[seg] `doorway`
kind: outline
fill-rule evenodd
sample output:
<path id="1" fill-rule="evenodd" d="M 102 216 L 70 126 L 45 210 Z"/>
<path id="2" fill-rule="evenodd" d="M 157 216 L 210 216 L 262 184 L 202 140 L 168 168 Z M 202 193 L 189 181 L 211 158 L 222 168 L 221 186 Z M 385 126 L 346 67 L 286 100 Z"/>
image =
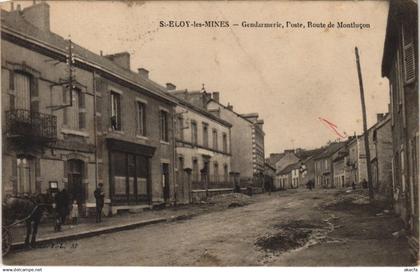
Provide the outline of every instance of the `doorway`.
<path id="1" fill-rule="evenodd" d="M 170 198 L 170 192 L 169 173 L 169 164 L 165 163 L 163 163 L 162 166 L 162 179 L 163 193 L 163 197 L 165 202 L 169 202 Z"/>
<path id="2" fill-rule="evenodd" d="M 68 163 L 68 189 L 69 199 L 72 203 L 75 199 L 79 205 L 79 208 L 85 201 L 85 195 L 83 183 L 84 174 L 83 171 L 84 166 L 84 162 L 80 160 L 69 160 Z"/>

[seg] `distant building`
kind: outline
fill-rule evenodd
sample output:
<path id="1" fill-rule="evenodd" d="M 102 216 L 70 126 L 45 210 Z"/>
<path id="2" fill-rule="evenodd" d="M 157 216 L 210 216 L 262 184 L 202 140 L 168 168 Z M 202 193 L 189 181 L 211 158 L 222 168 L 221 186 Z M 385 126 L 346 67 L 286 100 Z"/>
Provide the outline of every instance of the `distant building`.
<path id="1" fill-rule="evenodd" d="M 302 185 L 301 163 L 300 162 L 296 162 L 296 163 L 291 164 L 286 167 L 282 170 L 277 173 L 277 179 L 278 181 L 277 186 L 280 187 L 276 189 L 295 189 Z"/>
<path id="2" fill-rule="evenodd" d="M 390 2 L 382 63 L 382 75 L 389 79 L 391 125 L 393 149 L 392 169 L 393 175 L 393 188 L 394 208 L 404 221 L 412 237 L 409 240 L 415 252 L 415 258 L 418 259 L 419 215 L 419 197 L 418 193 L 419 179 L 419 113 L 418 68 L 418 8 L 417 1 L 409 0 L 391 0 Z"/>
<path id="3" fill-rule="evenodd" d="M 334 154 L 340 149 L 345 146 L 346 142 L 336 142 L 332 143 L 325 147 L 324 151 L 314 157 L 315 171 L 315 186 L 325 188 L 332 188 L 334 185 L 333 178 L 334 180 L 334 173 L 333 164 Z"/>
<path id="4" fill-rule="evenodd" d="M 264 165 L 265 161 L 264 148 L 264 140 L 265 134 L 263 130 L 263 120 L 259 119 L 258 113 L 244 114 L 239 114 L 233 110 L 233 106 L 229 104 L 226 106 L 220 103 L 218 92 L 213 92 L 213 95 L 204 91 L 180 92 L 175 92 L 176 96 L 185 100 L 197 106 L 207 110 L 216 116 L 232 124 L 231 135 L 231 149 L 232 161 L 231 166 L 233 174 L 240 178 L 243 185 L 254 183 L 254 186 L 262 187 L 263 183 Z"/>
<path id="5" fill-rule="evenodd" d="M 294 164 L 300 161 L 300 158 L 297 156 L 296 155 L 294 150 L 292 149 L 288 150 L 284 150 L 283 156 L 277 161 L 275 165 L 277 173 L 281 171 L 288 166 L 292 164 Z"/>
<path id="6" fill-rule="evenodd" d="M 371 161 L 372 182 L 375 193 L 375 197 L 390 201 L 392 203 L 393 188 L 392 183 L 392 158 L 393 150 L 392 146 L 391 119 L 389 114 L 377 114 L 377 123 L 369 129 L 369 141 Z"/>
<path id="7" fill-rule="evenodd" d="M 178 93 L 183 91 L 174 91 L 175 87 L 172 83 L 168 83 L 167 88 L 170 93 L 174 94 L 178 102 L 176 109 L 176 140 L 177 166 L 176 174 L 178 189 L 178 199 L 182 199 L 182 202 L 186 203 L 190 201 L 189 196 L 192 190 L 198 190 L 218 188 L 234 188 L 233 180 L 230 179 L 231 165 L 231 124 L 212 114 L 203 108 L 196 106 L 176 95 Z"/>

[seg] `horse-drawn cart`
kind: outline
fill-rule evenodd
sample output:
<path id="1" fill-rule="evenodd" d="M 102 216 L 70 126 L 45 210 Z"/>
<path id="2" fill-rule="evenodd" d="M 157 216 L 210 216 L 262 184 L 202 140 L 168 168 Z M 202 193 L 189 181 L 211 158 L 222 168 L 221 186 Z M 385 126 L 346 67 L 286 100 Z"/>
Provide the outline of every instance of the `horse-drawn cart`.
<path id="1" fill-rule="evenodd" d="M 24 223 L 26 226 L 26 235 L 25 244 L 28 245 L 30 240 L 33 247 L 35 244 L 38 225 L 44 212 L 46 212 L 47 208 L 51 206 L 48 198 L 44 195 L 39 195 L 35 197 L 8 196 L 2 204 L 2 256 L 7 255 L 10 251 L 12 244 L 12 230 L 16 225 Z"/>

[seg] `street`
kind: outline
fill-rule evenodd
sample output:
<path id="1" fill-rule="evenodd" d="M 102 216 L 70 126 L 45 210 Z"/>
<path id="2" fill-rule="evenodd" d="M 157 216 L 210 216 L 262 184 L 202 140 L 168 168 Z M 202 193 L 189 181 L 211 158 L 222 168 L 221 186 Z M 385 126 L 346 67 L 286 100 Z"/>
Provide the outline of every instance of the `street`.
<path id="1" fill-rule="evenodd" d="M 113 265 L 170 266 L 348 266 L 404 266 L 415 265 L 410 259 L 405 238 L 396 238 L 391 234 L 400 230 L 402 226 L 397 216 L 382 212 L 368 205 L 360 192 L 350 192 L 318 189 L 311 191 L 300 189 L 251 196 L 255 201 L 249 205 L 241 207 L 227 208 L 223 210 L 202 214 L 186 220 L 168 223 L 161 223 L 127 231 L 112 233 L 32 250 L 11 253 L 3 260 L 6 265 Z"/>

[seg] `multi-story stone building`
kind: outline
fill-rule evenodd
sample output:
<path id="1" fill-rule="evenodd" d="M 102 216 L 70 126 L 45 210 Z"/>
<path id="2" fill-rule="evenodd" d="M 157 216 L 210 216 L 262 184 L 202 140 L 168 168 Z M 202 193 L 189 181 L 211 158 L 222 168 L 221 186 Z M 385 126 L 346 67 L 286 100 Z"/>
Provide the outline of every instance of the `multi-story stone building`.
<path id="1" fill-rule="evenodd" d="M 67 189 L 71 200 L 78 200 L 83 212 L 96 205 L 93 193 L 98 183 L 103 182 L 106 195 L 106 207 L 115 212 L 117 209 L 174 200 L 173 162 L 174 158 L 173 115 L 176 100 L 164 92 L 164 88 L 146 78 L 142 69 L 139 73 L 130 72 L 128 53 L 103 57 L 50 32 L 49 7 L 44 1 L 21 10 L 1 11 L 2 103 L 3 154 L 2 177 L 3 195 L 43 193 L 52 188 Z"/>
<path id="2" fill-rule="evenodd" d="M 233 180 L 230 179 L 231 165 L 231 124 L 212 114 L 206 110 L 191 103 L 183 99 L 185 95 L 185 91 L 175 91 L 175 86 L 169 82 L 167 85 L 168 92 L 175 96 L 178 102 L 176 109 L 176 129 L 177 177 L 178 193 L 178 199 L 185 203 L 192 200 L 190 194 L 192 190 L 199 190 L 219 188 L 233 188 Z"/>
<path id="3" fill-rule="evenodd" d="M 375 198 L 383 199 L 392 202 L 392 148 L 391 125 L 390 114 L 377 114 L 377 123 L 368 129 L 369 137 L 369 141 L 371 165 L 372 181 L 375 194 Z"/>
<path id="4" fill-rule="evenodd" d="M 258 118 L 258 114 L 254 113 L 250 114 L 239 114 L 233 110 L 233 106 L 229 104 L 226 106 L 220 103 L 218 91 L 212 95 L 203 90 L 201 91 L 184 92 L 181 98 L 197 106 L 207 110 L 216 116 L 228 122 L 232 125 L 231 134 L 231 169 L 233 175 L 240 178 L 244 185 L 247 183 L 254 183 L 254 185 L 263 186 L 264 161 L 264 140 L 265 134 L 263 130 L 264 121 Z"/>
<path id="5" fill-rule="evenodd" d="M 415 258 L 418 259 L 419 213 L 419 197 L 418 193 L 419 177 L 419 107 L 418 84 L 418 8 L 417 1 L 409 0 L 392 0 L 390 2 L 382 63 L 382 76 L 389 78 L 390 106 L 393 152 L 392 168 L 393 178 L 394 208 L 404 221 L 413 238 L 415 251 Z"/>
<path id="6" fill-rule="evenodd" d="M 315 183 L 316 187 L 330 188 L 334 186 L 333 180 L 334 178 L 334 174 L 333 161 L 338 153 L 337 151 L 347 144 L 344 142 L 335 142 L 330 144 L 326 147 L 325 147 L 324 151 L 314 157 L 315 171 Z"/>

